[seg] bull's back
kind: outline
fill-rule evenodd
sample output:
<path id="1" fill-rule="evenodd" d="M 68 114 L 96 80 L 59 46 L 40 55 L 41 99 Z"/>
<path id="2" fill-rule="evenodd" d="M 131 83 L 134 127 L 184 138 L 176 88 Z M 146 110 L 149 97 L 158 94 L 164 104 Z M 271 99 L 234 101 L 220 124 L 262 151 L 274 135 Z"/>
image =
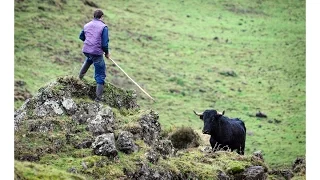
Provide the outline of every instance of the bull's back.
<path id="1" fill-rule="evenodd" d="M 215 134 L 214 138 L 219 142 L 223 144 L 229 144 L 227 145 L 234 144 L 243 143 L 245 140 L 246 133 L 246 129 L 244 124 L 239 118 L 231 119 L 224 117 L 224 123 L 217 128 L 220 130 L 215 130 L 220 132 L 216 134 Z"/>
<path id="2" fill-rule="evenodd" d="M 232 128 L 232 132 L 233 136 L 238 137 L 235 139 L 239 140 L 241 139 L 242 141 L 245 140 L 246 134 L 246 129 L 245 125 L 243 121 L 237 118 L 235 119 L 230 119 L 229 122 Z"/>
<path id="3" fill-rule="evenodd" d="M 246 132 L 246 128 L 244 122 L 238 118 L 234 118 L 236 119 L 230 119 L 230 121 L 229 122 L 234 125 L 238 127 L 239 128 L 243 129 L 244 131 L 245 132 Z"/>

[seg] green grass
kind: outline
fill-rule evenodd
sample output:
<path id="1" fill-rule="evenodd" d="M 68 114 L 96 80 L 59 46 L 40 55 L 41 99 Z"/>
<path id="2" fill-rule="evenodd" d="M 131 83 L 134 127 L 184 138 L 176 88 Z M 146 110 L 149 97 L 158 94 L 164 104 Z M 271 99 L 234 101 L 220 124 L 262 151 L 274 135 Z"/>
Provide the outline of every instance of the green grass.
<path id="1" fill-rule="evenodd" d="M 306 73 L 305 58 L 306 48 L 305 1 L 293 0 L 282 1 L 278 0 L 266 1 L 255 0 L 213 1 L 206 0 L 198 1 L 187 0 L 183 1 L 164 0 L 151 2 L 144 0 L 126 1 L 122 0 L 107 2 L 93 0 L 106 14 L 104 21 L 108 24 L 110 37 L 111 57 L 157 101 L 154 103 L 127 79 L 124 74 L 107 59 L 107 80 L 126 88 L 137 90 L 141 107 L 159 112 L 161 125 L 165 128 L 179 127 L 183 125 L 191 126 L 198 130 L 204 125 L 194 114 L 192 110 L 201 111 L 212 107 L 220 111 L 225 110 L 228 117 L 238 117 L 244 120 L 248 131 L 252 132 L 253 136 L 247 136 L 246 153 L 251 153 L 256 150 L 262 150 L 266 161 L 271 167 L 290 166 L 297 156 L 305 156 L 306 150 L 305 140 L 306 122 Z M 83 1 L 75 0 L 58 0 L 34 1 L 26 0 L 21 2 L 15 1 L 15 48 L 14 79 L 26 81 L 28 90 L 35 94 L 39 88 L 60 76 L 77 74 L 85 57 L 81 53 L 82 43 L 78 36 L 84 24 L 91 19 L 94 8 L 84 5 Z M 258 119 L 248 115 L 255 114 L 259 109 L 268 115 L 268 119 Z M 233 70 L 237 76 L 223 76 L 220 72 Z M 92 79 L 93 73 L 91 68 L 86 77 Z M 267 122 L 274 119 L 281 120 L 279 124 Z M 15 109 L 20 106 L 22 102 L 15 102 Z"/>
<path id="2" fill-rule="evenodd" d="M 59 170 L 50 166 L 44 165 L 40 165 L 35 163 L 27 162 L 22 162 L 16 161 L 14 162 L 15 166 L 15 179 L 36 180 L 56 180 L 60 179 L 71 180 L 82 180 L 86 179 L 86 178 L 80 175 L 73 174 L 65 172 L 66 171 Z"/>

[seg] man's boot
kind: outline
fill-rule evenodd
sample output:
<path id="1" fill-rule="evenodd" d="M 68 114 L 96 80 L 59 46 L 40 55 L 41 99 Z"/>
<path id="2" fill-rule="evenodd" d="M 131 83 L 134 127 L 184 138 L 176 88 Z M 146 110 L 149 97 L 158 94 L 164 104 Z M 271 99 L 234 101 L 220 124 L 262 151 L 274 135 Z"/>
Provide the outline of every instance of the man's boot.
<path id="1" fill-rule="evenodd" d="M 82 67 L 79 74 L 79 79 L 83 79 L 84 76 L 88 69 L 89 69 L 90 65 L 88 62 L 85 62 Z"/>
<path id="2" fill-rule="evenodd" d="M 95 101 L 97 102 L 102 101 L 102 98 L 104 86 L 103 84 L 97 84 L 96 89 L 96 96 Z"/>

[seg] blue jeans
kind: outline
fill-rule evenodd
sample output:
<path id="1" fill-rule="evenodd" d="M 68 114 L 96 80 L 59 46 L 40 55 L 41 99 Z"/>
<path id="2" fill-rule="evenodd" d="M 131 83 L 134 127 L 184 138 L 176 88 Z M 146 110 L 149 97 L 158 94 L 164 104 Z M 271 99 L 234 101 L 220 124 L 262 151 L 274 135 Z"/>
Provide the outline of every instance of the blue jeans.
<path id="1" fill-rule="evenodd" d="M 94 69 L 95 71 L 94 78 L 97 84 L 101 84 L 104 85 L 106 76 L 106 66 L 103 57 L 103 55 L 96 55 L 85 53 L 84 54 L 86 57 L 86 59 L 80 71 L 80 73 L 79 77 L 83 77 L 85 73 L 86 73 L 88 69 L 91 65 L 92 64 L 94 64 Z"/>

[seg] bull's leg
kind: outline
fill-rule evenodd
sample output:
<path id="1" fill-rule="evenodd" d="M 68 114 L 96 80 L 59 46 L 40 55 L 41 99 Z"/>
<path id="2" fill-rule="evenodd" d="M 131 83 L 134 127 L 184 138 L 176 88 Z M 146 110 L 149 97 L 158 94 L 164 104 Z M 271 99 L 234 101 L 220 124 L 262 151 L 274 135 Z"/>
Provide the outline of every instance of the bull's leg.
<path id="1" fill-rule="evenodd" d="M 233 149 L 227 145 L 223 145 L 221 149 L 225 151 L 231 151 L 229 150 L 233 151 Z"/>
<path id="2" fill-rule="evenodd" d="M 237 149 L 237 153 L 241 155 L 244 155 L 245 145 L 246 144 L 242 144 L 241 143 L 240 148 Z"/>
<path id="3" fill-rule="evenodd" d="M 210 138 L 210 142 L 213 152 L 217 151 L 218 149 L 219 151 L 220 146 L 219 148 L 219 143 L 211 136 Z"/>
<path id="4" fill-rule="evenodd" d="M 242 150 L 241 149 L 237 149 L 236 152 L 241 155 L 243 155 L 244 154 Z"/>

